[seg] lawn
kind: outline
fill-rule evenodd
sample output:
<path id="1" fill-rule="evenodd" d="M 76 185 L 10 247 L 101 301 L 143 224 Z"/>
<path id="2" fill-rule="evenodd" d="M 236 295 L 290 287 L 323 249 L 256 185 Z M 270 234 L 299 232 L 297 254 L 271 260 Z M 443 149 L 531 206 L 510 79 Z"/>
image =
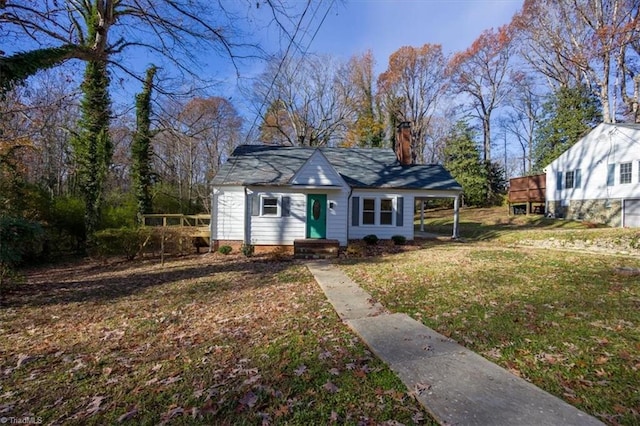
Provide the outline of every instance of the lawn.
<path id="1" fill-rule="evenodd" d="M 337 317 L 305 266 L 293 262 L 215 254 L 172 259 L 161 266 L 157 260 L 100 263 L 84 261 L 26 271 L 26 281 L 13 287 L 0 308 L 0 417 L 50 424 L 386 424 L 429 424 L 433 423 L 396 377 L 362 345 Z"/>
<path id="2" fill-rule="evenodd" d="M 518 219 L 525 223 L 486 224 L 494 229 L 490 243 L 483 239 L 460 242 L 441 240 L 424 240 L 418 249 L 374 257 L 350 258 L 339 261 L 342 269 L 391 311 L 405 313 L 562 399 L 610 424 L 640 425 L 640 274 L 640 257 L 633 256 L 593 254 L 576 251 L 551 250 L 517 246 L 511 243 L 532 233 L 558 235 L 543 222 L 534 225 L 531 218 Z M 584 224 L 565 222 L 561 229 L 574 229 L 579 233 L 590 231 Z M 609 231 L 616 240 L 617 230 L 597 229 L 604 239 Z M 623 230 L 625 234 L 637 234 L 637 230 Z"/>

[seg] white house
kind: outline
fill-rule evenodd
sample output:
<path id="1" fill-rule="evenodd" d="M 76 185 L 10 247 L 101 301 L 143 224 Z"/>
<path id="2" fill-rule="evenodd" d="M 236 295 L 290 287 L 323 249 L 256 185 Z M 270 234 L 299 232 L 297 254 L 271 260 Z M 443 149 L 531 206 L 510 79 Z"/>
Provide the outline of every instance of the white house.
<path id="1" fill-rule="evenodd" d="M 546 207 L 548 212 L 559 217 L 603 223 L 613 226 L 636 227 L 640 226 L 640 124 L 608 124 L 604 123 L 599 125 L 545 168 L 546 178 Z"/>
<path id="2" fill-rule="evenodd" d="M 336 240 L 340 246 L 346 246 L 349 240 L 374 234 L 381 239 L 388 239 L 396 235 L 402 235 L 408 240 L 414 240 L 414 210 L 416 201 L 428 198 L 455 198 L 455 221 L 453 236 L 457 236 L 457 208 L 462 188 L 441 165 L 404 165 L 391 149 L 321 148 L 256 145 L 242 145 L 236 149 L 214 178 L 212 207 L 211 236 L 214 246 L 238 243 L 257 245 L 293 245 L 295 240 L 310 239 Z"/>

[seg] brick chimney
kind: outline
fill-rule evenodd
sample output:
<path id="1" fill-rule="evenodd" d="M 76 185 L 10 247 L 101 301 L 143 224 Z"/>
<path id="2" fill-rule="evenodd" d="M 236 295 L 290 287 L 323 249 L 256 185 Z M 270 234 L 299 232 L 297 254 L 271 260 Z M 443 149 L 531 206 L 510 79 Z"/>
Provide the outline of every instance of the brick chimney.
<path id="1" fill-rule="evenodd" d="M 412 165 L 411 144 L 411 123 L 406 121 L 400 123 L 397 128 L 395 144 L 395 151 L 398 161 L 403 165 Z"/>

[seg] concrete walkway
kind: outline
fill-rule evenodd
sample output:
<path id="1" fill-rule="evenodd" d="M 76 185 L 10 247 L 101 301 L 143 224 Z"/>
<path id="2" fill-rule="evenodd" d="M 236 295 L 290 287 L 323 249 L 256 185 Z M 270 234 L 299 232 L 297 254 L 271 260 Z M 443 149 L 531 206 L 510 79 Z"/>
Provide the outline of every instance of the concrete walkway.
<path id="1" fill-rule="evenodd" d="M 311 261 L 307 266 L 343 321 L 368 345 L 371 350 L 391 368 L 437 421 L 444 425 L 538 425 L 603 425 L 598 420 L 553 396 L 430 329 L 405 314 L 390 313 L 336 267 L 325 261 Z"/>

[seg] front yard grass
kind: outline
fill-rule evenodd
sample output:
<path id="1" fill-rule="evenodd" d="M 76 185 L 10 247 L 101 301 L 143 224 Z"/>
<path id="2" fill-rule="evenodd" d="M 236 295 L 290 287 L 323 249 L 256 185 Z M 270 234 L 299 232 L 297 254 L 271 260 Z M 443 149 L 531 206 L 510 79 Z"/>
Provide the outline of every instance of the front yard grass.
<path id="1" fill-rule="evenodd" d="M 341 267 L 355 280 L 391 311 L 405 313 L 562 399 L 610 424 L 640 425 L 640 276 L 617 272 L 619 267 L 640 268 L 640 258 L 509 247 L 499 244 L 426 241 L 422 249 L 380 257 L 341 260 Z"/>
<path id="2" fill-rule="evenodd" d="M 157 260 L 105 265 L 88 261 L 28 271 L 26 282 L 15 286 L 0 307 L 0 417 L 43 422 L 47 424 L 363 424 L 433 423 L 396 377 L 340 321 L 306 268 L 300 264 L 237 256 L 205 255 L 171 260 L 161 267 Z"/>

